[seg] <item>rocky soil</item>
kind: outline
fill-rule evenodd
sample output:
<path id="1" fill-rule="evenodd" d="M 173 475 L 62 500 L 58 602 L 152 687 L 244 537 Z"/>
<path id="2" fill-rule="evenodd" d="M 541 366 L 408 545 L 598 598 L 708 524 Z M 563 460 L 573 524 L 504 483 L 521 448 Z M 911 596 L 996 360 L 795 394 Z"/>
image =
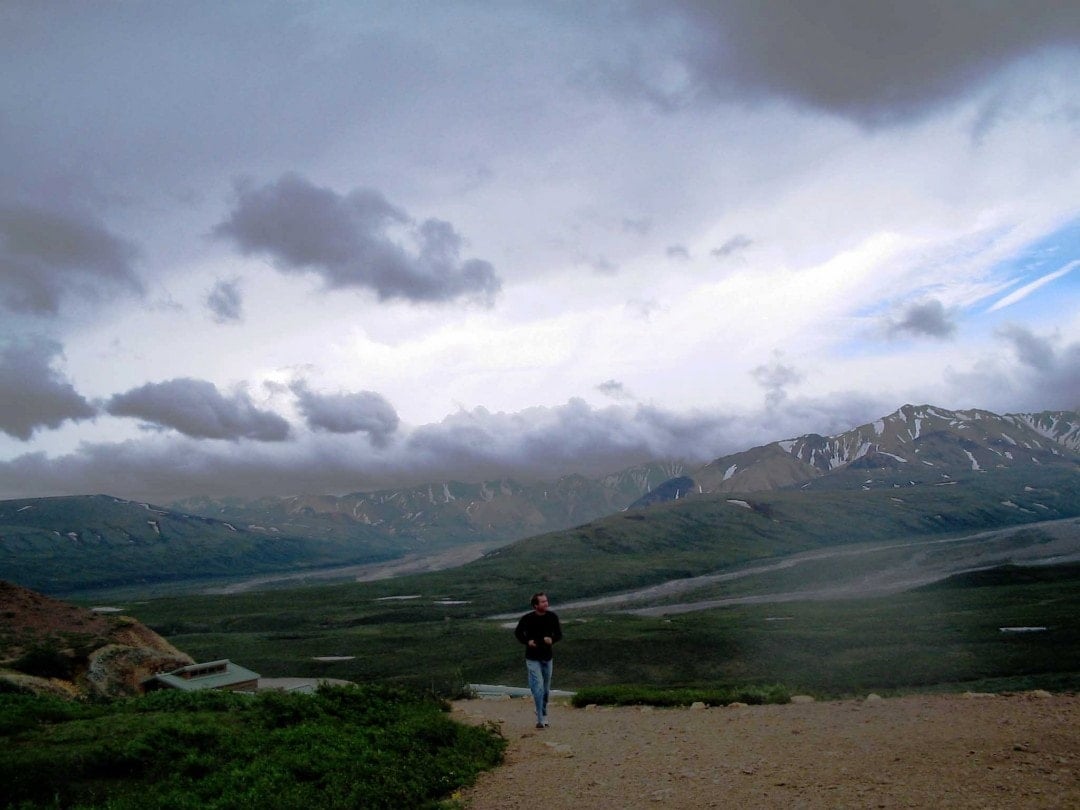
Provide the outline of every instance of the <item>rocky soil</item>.
<path id="1" fill-rule="evenodd" d="M 163 638 L 130 617 L 86 609 L 4 581 L 0 581 L 0 689 L 6 685 L 17 690 L 68 697 L 95 695 L 119 696 L 138 693 L 141 680 L 159 672 L 169 671 L 194 662 L 190 656 L 178 650 Z M 36 652 L 36 658 L 28 664 L 23 657 Z"/>
<path id="2" fill-rule="evenodd" d="M 535 730 L 531 699 L 479 699 L 455 703 L 454 715 L 470 723 L 495 722 L 509 741 L 505 763 L 459 796 L 469 810 L 494 810 L 531 806 L 551 810 L 661 808 L 1051 808 L 1080 807 L 1080 695 L 1033 694 L 920 696 L 766 706 L 686 709 L 598 708 L 575 709 L 563 702 L 552 707 L 550 729 Z"/>

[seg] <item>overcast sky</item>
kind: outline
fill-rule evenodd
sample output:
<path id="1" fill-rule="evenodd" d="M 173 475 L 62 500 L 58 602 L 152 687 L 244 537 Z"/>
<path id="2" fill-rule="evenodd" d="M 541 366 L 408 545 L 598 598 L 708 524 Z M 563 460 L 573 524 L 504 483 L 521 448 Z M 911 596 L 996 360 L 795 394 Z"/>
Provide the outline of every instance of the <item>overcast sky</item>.
<path id="1" fill-rule="evenodd" d="M 1080 4 L 1062 2 L 678 0 L 650 2 L 140 2 L 4 0 L 0 15 L 0 498 L 92 493 L 161 501 L 184 495 L 340 493 L 451 479 L 532 478 L 615 470 L 654 457 L 698 462 L 803 432 L 835 433 L 886 415 L 906 403 L 1021 412 L 1080 407 Z"/>

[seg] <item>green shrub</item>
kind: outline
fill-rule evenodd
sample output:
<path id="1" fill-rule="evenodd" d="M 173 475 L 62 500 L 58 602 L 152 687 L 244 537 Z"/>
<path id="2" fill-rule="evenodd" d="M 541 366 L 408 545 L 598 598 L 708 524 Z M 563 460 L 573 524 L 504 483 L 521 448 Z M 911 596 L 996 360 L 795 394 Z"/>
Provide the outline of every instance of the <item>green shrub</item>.
<path id="1" fill-rule="evenodd" d="M 506 741 L 491 727 L 477 728 L 456 723 L 446 714 L 446 705 L 419 695 L 382 687 L 322 687 L 315 695 L 263 693 L 254 698 L 213 692 L 162 693 L 100 705 L 63 707 L 59 700 L 0 695 L 0 778 L 10 807 L 106 807 L 117 810 L 151 807 L 288 809 L 307 806 L 326 808 L 430 808 L 500 760 Z"/>
<path id="2" fill-rule="evenodd" d="M 87 711 L 85 704 L 57 698 L 33 695 L 28 693 L 0 694 L 0 738 L 7 737 L 37 728 L 44 724 L 64 722 L 85 715 Z"/>
<path id="3" fill-rule="evenodd" d="M 618 706 L 633 705 L 648 705 L 662 707 L 683 707 L 698 702 L 711 706 L 720 706 L 738 702 L 750 705 L 771 704 L 781 704 L 790 702 L 790 693 L 786 687 L 777 684 L 766 686 L 755 686 L 667 689 L 634 685 L 597 686 L 582 689 L 574 693 L 572 704 L 579 708 L 590 704 Z"/>
<path id="4" fill-rule="evenodd" d="M 75 662 L 74 657 L 51 646 L 42 645 L 33 647 L 14 662 L 11 667 L 16 670 L 26 674 L 44 678 L 72 679 L 75 674 Z"/>
<path id="5" fill-rule="evenodd" d="M 251 702 L 251 696 L 244 693 L 215 690 L 192 692 L 168 689 L 161 689 L 127 701 L 126 709 L 136 712 L 181 712 L 188 711 L 211 712 L 225 712 L 236 711 L 247 708 Z"/>

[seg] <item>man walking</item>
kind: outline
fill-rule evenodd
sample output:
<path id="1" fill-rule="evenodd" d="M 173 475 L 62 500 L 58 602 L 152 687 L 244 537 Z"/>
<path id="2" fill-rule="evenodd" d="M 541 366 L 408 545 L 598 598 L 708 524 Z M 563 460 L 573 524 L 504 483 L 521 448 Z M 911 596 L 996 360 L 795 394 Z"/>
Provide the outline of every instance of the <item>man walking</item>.
<path id="1" fill-rule="evenodd" d="M 534 700 L 537 719 L 536 728 L 540 729 L 548 727 L 547 711 L 553 664 L 553 644 L 563 638 L 558 616 L 549 609 L 549 599 L 542 591 L 532 596 L 531 603 L 533 610 L 521 617 L 514 631 L 515 637 L 524 645 L 529 687 Z"/>

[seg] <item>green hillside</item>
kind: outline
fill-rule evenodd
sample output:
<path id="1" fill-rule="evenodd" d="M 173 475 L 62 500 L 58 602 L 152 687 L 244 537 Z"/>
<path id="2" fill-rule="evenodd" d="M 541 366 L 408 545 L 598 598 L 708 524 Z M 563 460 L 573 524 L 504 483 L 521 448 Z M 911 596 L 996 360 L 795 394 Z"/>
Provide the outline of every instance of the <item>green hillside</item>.
<path id="1" fill-rule="evenodd" d="M 352 538 L 289 536 L 270 531 L 254 531 L 230 523 L 102 495 L 2 501 L 0 505 L 0 578 L 49 594 L 64 594 L 92 589 L 145 587 L 158 583 L 197 581 L 256 573 L 303 570 L 337 564 L 372 562 L 398 556 L 392 540 L 361 527 Z"/>
<path id="2" fill-rule="evenodd" d="M 1021 472 L 1009 470 L 970 474 L 952 480 L 948 485 L 926 484 L 873 489 L 834 489 L 767 492 L 742 495 L 702 495 L 619 514 L 570 530 L 527 539 L 489 553 L 481 560 L 436 580 L 465 599 L 527 588 L 532 584 L 557 592 L 563 601 L 641 587 L 674 578 L 694 576 L 741 564 L 824 547 L 967 534 L 1080 515 L 1080 475 L 1068 468 L 1040 468 Z"/>

